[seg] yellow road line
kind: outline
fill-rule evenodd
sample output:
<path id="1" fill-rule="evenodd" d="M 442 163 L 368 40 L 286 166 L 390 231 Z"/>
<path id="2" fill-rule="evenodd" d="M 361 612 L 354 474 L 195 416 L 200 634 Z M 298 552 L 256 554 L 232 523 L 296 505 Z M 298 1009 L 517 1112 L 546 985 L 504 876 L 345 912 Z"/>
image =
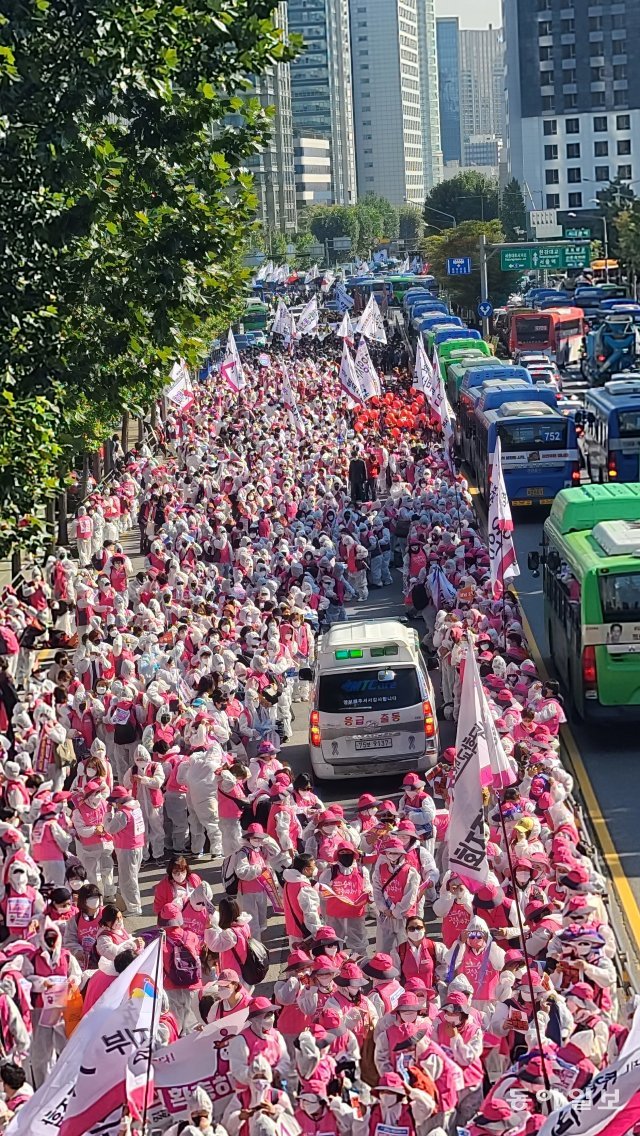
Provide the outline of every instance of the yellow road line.
<path id="1" fill-rule="evenodd" d="M 636 944 L 640 947 L 640 908 L 625 872 L 587 771 L 569 724 L 565 724 L 561 729 L 561 737 L 593 826 L 626 922 Z M 543 681 L 550 677 L 522 604 L 519 600 L 522 627 L 531 651 L 532 658 Z M 511 588 L 517 594 L 516 589 Z"/>

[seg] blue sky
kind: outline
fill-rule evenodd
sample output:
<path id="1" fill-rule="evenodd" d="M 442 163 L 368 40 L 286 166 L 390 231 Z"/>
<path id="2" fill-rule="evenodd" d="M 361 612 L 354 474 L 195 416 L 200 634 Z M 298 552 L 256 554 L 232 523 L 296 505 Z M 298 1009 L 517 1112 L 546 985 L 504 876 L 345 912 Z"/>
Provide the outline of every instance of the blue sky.
<path id="1" fill-rule="evenodd" d="M 437 15 L 442 16 L 458 15 L 460 19 L 461 27 L 472 28 L 482 28 L 491 23 L 495 26 L 501 26 L 501 5 L 500 0 L 436 0 L 436 7 Z"/>

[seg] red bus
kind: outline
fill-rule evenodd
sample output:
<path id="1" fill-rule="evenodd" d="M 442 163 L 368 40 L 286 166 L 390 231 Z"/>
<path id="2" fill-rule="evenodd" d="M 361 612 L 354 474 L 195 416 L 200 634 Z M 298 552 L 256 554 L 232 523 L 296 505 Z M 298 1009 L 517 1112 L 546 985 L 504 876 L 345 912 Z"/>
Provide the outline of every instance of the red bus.
<path id="1" fill-rule="evenodd" d="M 584 334 L 584 314 L 581 308 L 564 306 L 540 310 L 528 310 L 518 309 L 509 313 L 509 350 L 512 355 L 519 351 L 544 352 L 560 366 L 579 361 Z"/>

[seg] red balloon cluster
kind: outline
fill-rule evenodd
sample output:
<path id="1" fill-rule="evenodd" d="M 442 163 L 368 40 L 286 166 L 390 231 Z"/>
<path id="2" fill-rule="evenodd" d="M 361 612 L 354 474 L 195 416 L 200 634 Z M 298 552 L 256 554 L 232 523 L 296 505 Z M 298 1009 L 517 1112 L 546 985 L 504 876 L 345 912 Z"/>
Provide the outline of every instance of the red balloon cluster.
<path id="1" fill-rule="evenodd" d="M 411 432 L 424 424 L 424 396 L 412 387 L 409 392 L 387 392 L 383 397 L 373 397 L 359 409 L 354 424 L 354 430 L 358 435 L 369 431 L 380 432 L 380 427 L 384 424 L 385 432 L 390 434 L 398 442 L 406 432 Z"/>

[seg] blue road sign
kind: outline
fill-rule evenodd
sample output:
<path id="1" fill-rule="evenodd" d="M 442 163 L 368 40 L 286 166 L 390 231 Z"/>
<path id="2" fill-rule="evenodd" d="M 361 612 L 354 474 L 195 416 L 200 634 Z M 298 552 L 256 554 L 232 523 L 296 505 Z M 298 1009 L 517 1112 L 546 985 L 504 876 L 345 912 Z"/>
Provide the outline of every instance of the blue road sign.
<path id="1" fill-rule="evenodd" d="M 447 261 L 447 271 L 448 275 L 467 275 L 471 274 L 471 268 L 472 262 L 470 257 L 459 257 L 455 258 L 449 258 Z"/>
<path id="2" fill-rule="evenodd" d="M 477 309 L 477 313 L 480 318 L 487 319 L 493 315 L 494 311 L 492 303 L 488 300 L 479 302 Z"/>

